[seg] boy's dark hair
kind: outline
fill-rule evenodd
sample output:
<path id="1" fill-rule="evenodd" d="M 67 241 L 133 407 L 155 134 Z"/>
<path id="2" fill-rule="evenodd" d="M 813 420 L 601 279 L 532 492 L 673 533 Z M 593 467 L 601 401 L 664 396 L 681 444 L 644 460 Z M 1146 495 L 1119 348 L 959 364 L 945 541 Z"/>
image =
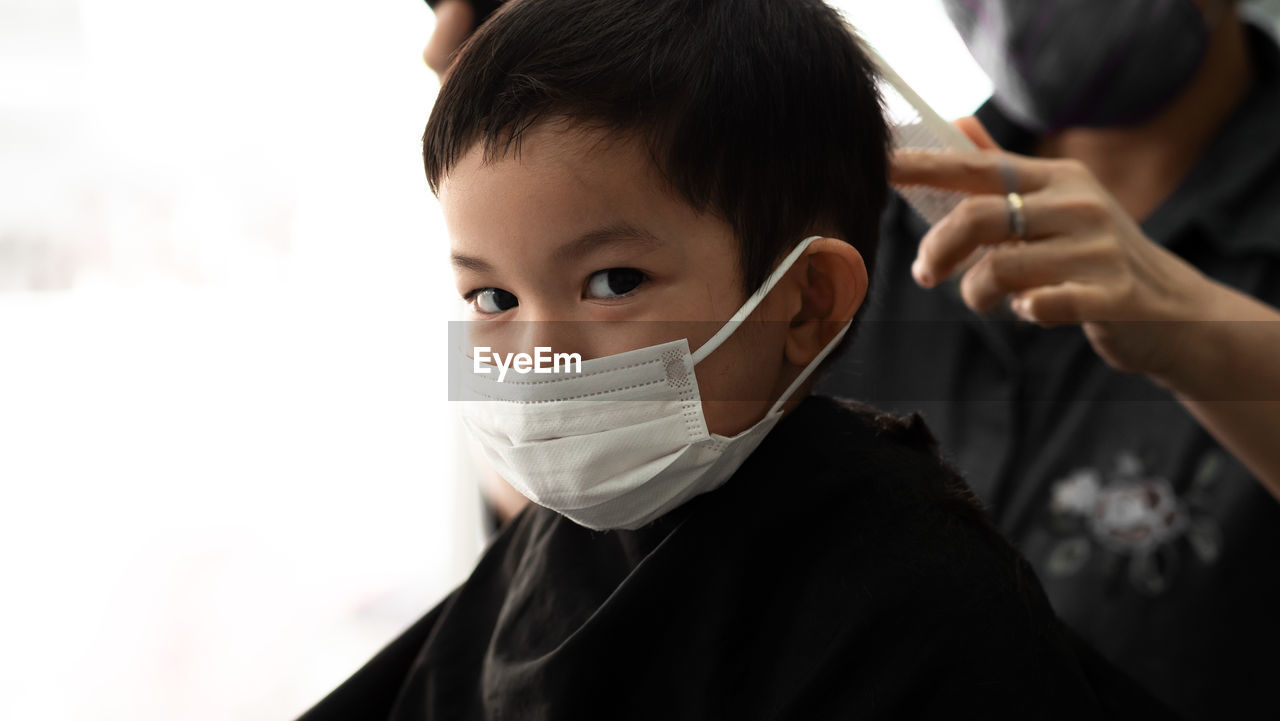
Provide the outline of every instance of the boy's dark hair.
<path id="1" fill-rule="evenodd" d="M 517 150 L 523 133 L 540 120 L 564 119 L 587 127 L 636 134 L 647 141 L 656 167 L 679 196 L 700 212 L 709 210 L 729 222 L 740 240 L 744 291 L 756 290 L 780 258 L 805 236 L 817 234 L 841 238 L 857 246 L 870 270 L 874 263 L 880 215 L 887 196 L 888 133 L 873 69 L 861 45 L 834 9 L 819 0 L 519 0 L 504 4 L 461 49 L 435 103 L 423 139 L 424 164 L 431 189 L 437 193 L 444 176 L 475 143 L 482 143 L 487 161 Z"/>

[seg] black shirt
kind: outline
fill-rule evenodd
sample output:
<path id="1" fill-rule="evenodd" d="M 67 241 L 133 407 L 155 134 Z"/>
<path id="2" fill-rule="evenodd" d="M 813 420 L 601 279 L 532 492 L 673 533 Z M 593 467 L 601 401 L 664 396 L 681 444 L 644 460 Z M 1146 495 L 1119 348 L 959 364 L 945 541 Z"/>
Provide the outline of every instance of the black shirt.
<path id="1" fill-rule="evenodd" d="M 779 424 L 729 481 L 636 531 L 590 531 L 547 509 L 530 506 L 505 528 L 485 553 L 470 579 L 305 716 L 304 721 L 331 719 L 654 719 L 1101 718 L 1161 718 L 1161 712 L 1128 681 L 1075 642 L 1052 613 L 1031 570 L 990 526 L 961 479 L 938 459 L 932 437 L 917 417 L 910 423 L 849 403 L 811 396 Z"/>
<path id="2" fill-rule="evenodd" d="M 910 267 L 925 226 L 899 199 L 886 215 L 872 303 L 847 353 L 835 362 L 820 388 L 824 392 L 858 398 L 896 412 L 920 411 L 938 436 L 943 452 L 959 467 L 1002 529 L 1034 565 L 1057 612 L 1099 650 L 1177 710 L 1196 719 L 1280 717 L 1280 698 L 1273 686 L 1280 635 L 1280 577 L 1274 555 L 1280 547 L 1280 504 L 1166 392 L 1147 379 L 1114 371 L 1094 353 L 1078 327 L 1049 328 L 980 319 L 965 307 L 951 285 L 924 291 L 910 280 Z M 1142 226 L 1144 232 L 1210 276 L 1274 305 L 1280 305 L 1280 53 L 1271 37 L 1255 27 L 1249 30 L 1257 83 L 1182 185 Z M 987 103 L 978 115 L 1001 146 L 1028 153 L 1034 139 Z"/>

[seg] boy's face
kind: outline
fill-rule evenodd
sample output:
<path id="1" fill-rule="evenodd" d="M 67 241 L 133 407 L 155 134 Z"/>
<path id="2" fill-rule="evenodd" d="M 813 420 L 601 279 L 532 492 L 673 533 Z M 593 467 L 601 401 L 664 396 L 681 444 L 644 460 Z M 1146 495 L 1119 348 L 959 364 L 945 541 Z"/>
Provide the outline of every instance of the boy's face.
<path id="1" fill-rule="evenodd" d="M 667 190 L 642 143 L 543 122 L 525 134 L 519 152 L 490 163 L 482 163 L 482 148 L 475 144 L 443 179 L 439 195 L 449 232 L 457 291 L 467 300 L 472 344 L 492 347 L 493 353 L 532 353 L 535 346 L 549 346 L 554 353 L 579 353 L 584 360 L 685 338 L 695 351 L 744 303 L 738 243 L 726 221 L 697 211 Z M 800 309 L 800 292 L 784 279 L 750 317 L 774 322 L 744 324 L 695 369 L 703 400 L 704 413 L 710 432 L 731 436 L 759 421 L 798 370 L 783 357 L 789 320 Z"/>

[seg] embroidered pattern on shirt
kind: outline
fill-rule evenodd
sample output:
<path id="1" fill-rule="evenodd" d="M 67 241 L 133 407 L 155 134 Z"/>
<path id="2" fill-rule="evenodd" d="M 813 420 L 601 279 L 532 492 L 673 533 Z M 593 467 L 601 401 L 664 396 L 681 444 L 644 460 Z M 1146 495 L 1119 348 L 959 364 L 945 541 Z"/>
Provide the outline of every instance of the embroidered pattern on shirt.
<path id="1" fill-rule="evenodd" d="M 1072 576 L 1088 564 L 1096 544 L 1127 566 L 1128 581 L 1136 590 L 1148 595 L 1160 595 L 1168 589 L 1189 551 L 1201 564 L 1212 565 L 1221 553 L 1222 536 L 1216 521 L 1202 509 L 1199 499 L 1217 473 L 1216 453 L 1205 455 L 1186 497 L 1180 497 L 1166 478 L 1147 473 L 1138 455 L 1125 451 L 1117 457 L 1112 472 L 1105 474 L 1095 467 L 1079 468 L 1054 484 L 1049 507 L 1057 527 L 1070 533 L 1057 541 L 1050 552 L 1046 569 L 1051 576 Z"/>

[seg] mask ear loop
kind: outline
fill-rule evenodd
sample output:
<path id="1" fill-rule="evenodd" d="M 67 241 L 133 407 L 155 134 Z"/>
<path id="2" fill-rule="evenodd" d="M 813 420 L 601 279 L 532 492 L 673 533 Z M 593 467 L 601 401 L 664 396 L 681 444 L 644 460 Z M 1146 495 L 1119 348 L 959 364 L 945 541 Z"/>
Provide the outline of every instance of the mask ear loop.
<path id="1" fill-rule="evenodd" d="M 837 346 L 847 333 L 853 323 L 851 318 L 833 338 L 787 388 L 771 408 L 768 415 L 771 416 L 779 412 L 782 407 L 790 397 L 807 379 L 812 373 Z"/>
<path id="2" fill-rule="evenodd" d="M 800 242 L 764 282 L 756 292 L 751 295 L 740 309 L 707 341 L 692 354 L 692 360 L 695 365 L 715 351 L 730 336 L 734 333 L 763 300 L 765 297 L 789 270 L 805 249 L 820 236 L 811 236 Z"/>

